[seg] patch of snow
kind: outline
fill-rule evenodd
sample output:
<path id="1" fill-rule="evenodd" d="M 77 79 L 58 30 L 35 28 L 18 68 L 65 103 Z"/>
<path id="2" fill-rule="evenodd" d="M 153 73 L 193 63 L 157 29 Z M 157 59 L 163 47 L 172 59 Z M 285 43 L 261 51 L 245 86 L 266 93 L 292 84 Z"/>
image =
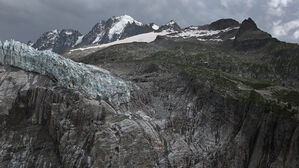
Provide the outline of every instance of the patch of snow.
<path id="1" fill-rule="evenodd" d="M 68 35 L 72 35 L 74 33 L 72 32 L 66 31 L 65 34 Z"/>
<path id="2" fill-rule="evenodd" d="M 82 51 L 91 49 L 100 48 L 104 48 L 115 45 L 120 44 L 136 42 L 144 42 L 148 43 L 153 42 L 156 38 L 158 36 L 164 36 L 170 33 L 171 32 L 163 31 L 161 32 L 152 32 L 141 34 L 124 39 L 120 40 L 105 44 L 92 46 L 81 48 L 74 49 L 70 50 L 69 54 L 70 53 L 74 51 Z"/>
<path id="3" fill-rule="evenodd" d="M 124 16 L 115 17 L 114 19 L 118 21 L 113 25 L 112 24 L 112 28 L 109 31 L 109 35 L 108 33 L 109 39 L 112 39 L 115 34 L 121 34 L 124 30 L 124 29 L 129 22 L 130 24 L 134 23 L 140 26 L 144 25 L 142 23 L 135 20 L 130 16 L 126 15 L 122 15 Z"/>
<path id="4" fill-rule="evenodd" d="M 3 44 L 0 40 L 0 64 L 14 66 L 22 69 L 26 71 L 34 72 L 51 77 L 57 81 L 57 85 L 63 87 L 77 90 L 84 93 L 87 93 L 94 97 L 98 96 L 103 99 L 106 99 L 112 103 L 116 103 L 118 104 L 128 102 L 130 99 L 131 91 L 133 87 L 130 82 L 126 82 L 120 79 L 113 76 L 107 71 L 97 67 L 76 62 L 54 53 L 50 51 L 39 51 L 22 43 L 11 40 L 12 41 L 5 41 Z"/>
<path id="5" fill-rule="evenodd" d="M 96 39 L 91 43 L 94 44 L 95 44 L 101 40 L 105 33 L 103 32 L 102 31 L 99 35 L 98 33 Z"/>
<path id="6" fill-rule="evenodd" d="M 154 30 L 158 30 L 159 28 L 159 26 L 155 24 L 154 23 L 152 27 Z"/>
<path id="7" fill-rule="evenodd" d="M 84 36 L 82 35 L 83 36 L 79 36 L 76 42 L 72 47 L 73 47 L 81 43 Z"/>
<path id="8" fill-rule="evenodd" d="M 206 41 L 206 39 L 200 38 L 203 37 L 207 37 L 217 35 L 217 34 L 230 31 L 234 29 L 238 29 L 240 27 L 235 27 L 233 28 L 229 28 L 221 30 L 199 30 L 191 28 L 185 30 L 179 33 L 172 35 L 172 34 L 167 36 L 170 37 L 179 37 L 186 38 L 195 37 L 199 39 L 201 41 Z M 223 41 L 220 39 L 218 39 L 219 37 L 218 35 L 218 38 L 217 37 L 213 39 L 209 39 L 207 40 L 215 41 Z"/>
<path id="9" fill-rule="evenodd" d="M 194 26 L 191 26 L 186 29 L 197 30 L 198 30 L 198 27 Z"/>

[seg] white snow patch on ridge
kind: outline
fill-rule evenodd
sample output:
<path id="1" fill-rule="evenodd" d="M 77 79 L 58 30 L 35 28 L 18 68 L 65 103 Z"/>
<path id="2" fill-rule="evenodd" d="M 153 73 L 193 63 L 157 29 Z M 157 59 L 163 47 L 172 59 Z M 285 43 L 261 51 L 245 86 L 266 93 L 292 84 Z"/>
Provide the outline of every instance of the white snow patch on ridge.
<path id="1" fill-rule="evenodd" d="M 172 35 L 167 35 L 170 37 L 180 37 L 184 38 L 197 37 L 197 38 L 202 37 L 207 37 L 219 34 L 219 33 L 226 32 L 236 29 L 240 28 L 239 27 L 229 28 L 221 30 L 199 30 L 194 28 L 196 27 L 192 27 L 176 34 Z M 212 41 L 221 41 L 221 39 L 212 39 Z M 201 41 L 205 41 L 205 39 L 200 39 Z"/>
<path id="2" fill-rule="evenodd" d="M 134 23 L 140 26 L 142 25 L 142 23 L 135 20 L 130 16 L 126 15 L 122 16 L 121 16 L 113 18 L 114 19 L 118 21 L 112 26 L 112 27 L 109 31 L 109 39 L 112 39 L 115 33 L 116 34 L 121 34 L 124 30 L 125 26 L 129 23 L 131 24 Z"/>
<path id="3" fill-rule="evenodd" d="M 152 27 L 152 29 L 157 30 L 159 29 L 159 26 L 155 24 L 153 24 Z"/>
<path id="4" fill-rule="evenodd" d="M 73 47 L 81 43 L 83 39 L 84 35 L 80 36 L 79 36 L 76 42 L 73 46 Z"/>
<path id="5" fill-rule="evenodd" d="M 5 41 L 3 44 L 0 40 L 0 64 L 8 65 L 20 68 L 26 71 L 36 72 L 44 75 L 48 76 L 57 80 L 57 85 L 63 87 L 71 89 L 75 89 L 81 92 L 87 93 L 94 97 L 98 96 L 103 99 L 108 99 L 110 102 L 118 104 L 128 102 L 130 99 L 130 94 L 133 87 L 131 83 L 122 80 L 113 76 L 107 71 L 103 69 L 93 66 L 75 62 L 71 60 L 54 53 L 50 51 L 39 51 L 22 43 L 11 40 L 12 41 Z"/>
<path id="6" fill-rule="evenodd" d="M 64 33 L 67 35 L 72 35 L 73 33 L 74 32 L 70 32 L 68 31 Z"/>

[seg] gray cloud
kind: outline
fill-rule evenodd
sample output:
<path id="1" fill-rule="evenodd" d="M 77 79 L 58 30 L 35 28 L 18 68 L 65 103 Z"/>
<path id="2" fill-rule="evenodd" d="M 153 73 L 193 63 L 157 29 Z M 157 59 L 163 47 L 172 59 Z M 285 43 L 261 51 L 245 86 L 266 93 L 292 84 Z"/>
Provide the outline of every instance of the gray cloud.
<path id="1" fill-rule="evenodd" d="M 149 1 L 145 0 L 111 0 L 107 1 L 103 0 L 13 0 L 0 0 L 0 40 L 11 39 L 15 39 L 25 42 L 29 40 L 35 40 L 44 32 L 54 29 L 73 28 L 85 33 L 99 20 L 106 19 L 112 16 L 127 14 L 142 22 L 147 23 L 154 22 L 158 24 L 163 24 L 172 19 L 176 20 L 181 26 L 196 25 L 206 24 L 221 18 L 233 18 L 239 21 L 251 16 L 257 23 L 260 28 L 270 33 L 279 39 L 298 43 L 299 39 L 298 11 L 299 3 L 295 0 L 267 0 L 263 1 L 257 0 L 161 0 L 153 0 Z"/>

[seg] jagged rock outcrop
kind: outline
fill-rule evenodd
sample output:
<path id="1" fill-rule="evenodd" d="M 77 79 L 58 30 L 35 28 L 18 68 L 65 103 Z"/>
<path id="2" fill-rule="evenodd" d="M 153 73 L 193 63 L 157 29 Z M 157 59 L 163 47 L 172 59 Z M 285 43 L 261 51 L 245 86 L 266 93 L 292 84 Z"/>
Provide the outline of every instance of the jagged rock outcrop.
<path id="1" fill-rule="evenodd" d="M 39 50 L 50 50 L 54 52 L 59 53 L 64 51 L 73 47 L 79 43 L 82 37 L 82 34 L 78 31 L 72 29 L 68 29 L 58 30 L 57 29 L 45 33 L 31 46 Z"/>

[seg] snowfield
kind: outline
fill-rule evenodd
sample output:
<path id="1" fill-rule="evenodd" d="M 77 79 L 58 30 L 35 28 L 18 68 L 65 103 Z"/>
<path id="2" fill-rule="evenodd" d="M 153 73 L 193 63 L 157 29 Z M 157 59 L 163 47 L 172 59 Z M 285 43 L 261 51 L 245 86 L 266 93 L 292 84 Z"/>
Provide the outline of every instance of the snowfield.
<path id="1" fill-rule="evenodd" d="M 162 31 L 164 32 L 154 32 L 146 33 L 134 36 L 121 40 L 120 40 L 105 44 L 92 46 L 79 48 L 73 49 L 68 52 L 70 53 L 74 51 L 82 51 L 92 49 L 97 49 L 95 48 L 101 49 L 99 48 L 104 48 L 115 45 L 120 44 L 136 42 L 144 42 L 148 43 L 153 42 L 156 38 L 158 36 L 163 36 L 168 34 L 172 32 Z"/>

